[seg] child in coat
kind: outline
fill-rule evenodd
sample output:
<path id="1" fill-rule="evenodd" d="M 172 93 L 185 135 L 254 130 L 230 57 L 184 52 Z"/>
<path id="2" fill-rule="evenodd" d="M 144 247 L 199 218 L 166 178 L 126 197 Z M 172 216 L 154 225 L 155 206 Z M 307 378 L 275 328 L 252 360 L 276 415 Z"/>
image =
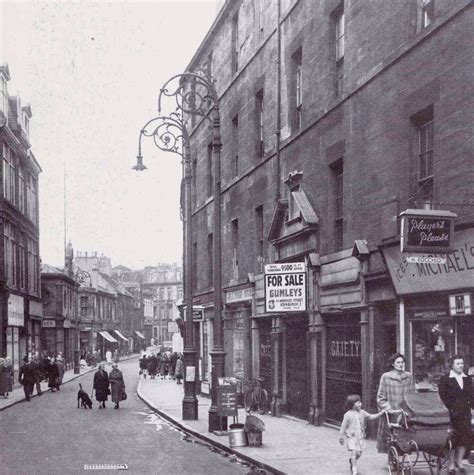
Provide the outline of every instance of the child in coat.
<path id="1" fill-rule="evenodd" d="M 347 411 L 344 415 L 343 421 L 340 430 L 340 442 L 343 446 L 345 442 L 350 453 L 350 457 L 349 461 L 352 473 L 357 475 L 357 461 L 362 454 L 363 449 L 365 445 L 366 429 L 366 421 L 375 419 L 381 416 L 385 411 L 383 410 L 376 414 L 370 414 L 362 409 L 362 403 L 360 395 L 348 395 L 346 402 L 346 407 Z"/>

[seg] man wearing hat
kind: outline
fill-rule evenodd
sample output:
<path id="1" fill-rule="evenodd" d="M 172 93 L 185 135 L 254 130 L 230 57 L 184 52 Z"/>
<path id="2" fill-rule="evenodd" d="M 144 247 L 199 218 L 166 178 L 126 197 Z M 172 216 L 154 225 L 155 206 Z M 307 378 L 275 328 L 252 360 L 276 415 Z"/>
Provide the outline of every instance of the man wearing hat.
<path id="1" fill-rule="evenodd" d="M 24 363 L 20 368 L 19 377 L 19 381 L 23 386 L 24 391 L 26 400 L 30 402 L 30 396 L 32 395 L 36 377 L 35 372 L 33 367 L 28 360 L 28 355 L 23 358 Z"/>

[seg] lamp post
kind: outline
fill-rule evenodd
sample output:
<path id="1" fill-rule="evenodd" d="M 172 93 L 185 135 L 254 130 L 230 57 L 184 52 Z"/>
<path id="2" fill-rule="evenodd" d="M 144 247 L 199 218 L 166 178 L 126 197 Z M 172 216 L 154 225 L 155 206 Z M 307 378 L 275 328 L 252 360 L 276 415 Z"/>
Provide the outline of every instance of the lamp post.
<path id="1" fill-rule="evenodd" d="M 207 76 L 205 70 L 198 73 L 186 72 L 173 76 L 166 82 L 160 92 L 157 110 L 161 111 L 161 102 L 164 96 L 175 100 L 177 109 L 188 116 L 200 116 L 211 120 L 213 130 L 212 145 L 212 160 L 214 168 L 214 181 L 213 185 L 214 205 L 213 271 L 214 303 L 213 336 L 213 347 L 211 351 L 211 405 L 208 416 L 208 428 L 209 432 L 227 428 L 227 418 L 218 416 L 217 409 L 217 396 L 218 378 L 225 376 L 225 353 L 223 343 L 221 276 L 221 184 L 220 161 L 221 140 L 219 100 L 212 79 Z M 192 289 L 187 288 L 191 295 L 187 297 L 186 316 L 186 324 L 192 320 Z M 186 245 L 191 246 L 190 241 Z M 189 274 L 191 269 L 187 269 Z"/>
<path id="2" fill-rule="evenodd" d="M 80 374 L 80 345 L 79 318 L 79 294 L 78 290 L 81 284 L 83 284 L 88 278 L 90 283 L 91 277 L 89 273 L 80 269 L 77 269 L 74 275 L 74 280 L 76 285 L 77 295 L 76 301 L 75 324 L 75 338 L 74 361 L 74 374 Z"/>
<path id="3" fill-rule="evenodd" d="M 152 119 L 142 127 L 139 137 L 139 146 L 137 162 L 133 169 L 139 171 L 146 170 L 141 153 L 141 142 L 143 137 L 153 137 L 156 146 L 162 151 L 174 153 L 182 158 L 185 189 L 185 209 L 184 218 L 185 224 L 184 234 L 185 285 L 186 317 L 185 343 L 184 348 L 184 362 L 188 376 L 193 372 L 196 377 L 196 350 L 194 344 L 194 338 L 192 312 L 192 281 L 192 213 L 191 192 L 192 164 L 190 153 L 189 140 L 186 127 L 179 113 L 175 112 L 167 116 L 160 116 Z M 198 420 L 198 404 L 196 396 L 196 378 L 186 377 L 184 384 L 184 396 L 182 406 L 182 414 L 183 420 Z M 162 340 L 162 322 L 160 313 L 160 340 Z"/>

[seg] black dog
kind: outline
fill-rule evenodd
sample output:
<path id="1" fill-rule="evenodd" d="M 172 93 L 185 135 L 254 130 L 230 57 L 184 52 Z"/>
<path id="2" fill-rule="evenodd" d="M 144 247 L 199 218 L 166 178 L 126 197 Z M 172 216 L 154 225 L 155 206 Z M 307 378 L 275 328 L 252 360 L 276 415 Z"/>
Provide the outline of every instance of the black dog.
<path id="1" fill-rule="evenodd" d="M 84 408 L 87 409 L 87 408 L 92 409 L 92 402 L 90 398 L 86 392 L 82 389 L 82 385 L 79 383 L 80 390 L 78 391 L 77 398 L 77 406 L 79 409 L 80 405 Z"/>

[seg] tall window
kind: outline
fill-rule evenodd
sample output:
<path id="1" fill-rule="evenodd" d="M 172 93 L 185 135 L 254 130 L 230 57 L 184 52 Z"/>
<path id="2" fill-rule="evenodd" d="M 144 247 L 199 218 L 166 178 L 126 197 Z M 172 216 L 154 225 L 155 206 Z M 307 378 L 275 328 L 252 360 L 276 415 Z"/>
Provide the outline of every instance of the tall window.
<path id="1" fill-rule="evenodd" d="M 343 250 L 343 236 L 344 216 L 343 171 L 343 159 L 341 158 L 331 167 L 332 171 L 334 187 L 334 235 L 335 251 Z"/>
<path id="2" fill-rule="evenodd" d="M 13 226 L 8 222 L 4 220 L 4 244 L 5 276 L 7 280 L 9 286 L 16 287 L 17 285 L 17 243 L 15 239 L 15 231 Z"/>
<path id="3" fill-rule="evenodd" d="M 19 164 L 18 169 L 18 207 L 21 213 L 25 214 L 25 177 L 23 168 Z"/>
<path id="4" fill-rule="evenodd" d="M 80 315 L 81 317 L 85 317 L 87 314 L 88 296 L 81 296 L 80 299 Z"/>
<path id="5" fill-rule="evenodd" d="M 27 216 L 32 222 L 37 223 L 37 181 L 35 177 L 30 173 L 28 173 L 27 178 Z"/>
<path id="6" fill-rule="evenodd" d="M 19 251 L 18 255 L 19 263 L 19 285 L 20 289 L 25 290 L 26 288 L 26 254 L 24 236 L 20 234 L 18 236 L 18 247 Z"/>
<path id="7" fill-rule="evenodd" d="M 421 24 L 422 28 L 425 28 L 429 26 L 433 22 L 434 18 L 434 0 L 422 0 L 421 20 Z"/>
<path id="8" fill-rule="evenodd" d="M 3 158 L 2 162 L 3 168 L 3 193 L 4 197 L 13 204 L 16 204 L 16 176 L 15 161 L 15 157 L 12 151 L 7 144 L 3 143 L 2 151 Z"/>
<path id="9" fill-rule="evenodd" d="M 335 42 L 335 96 L 338 97 L 342 94 L 343 86 L 343 72 L 345 48 L 345 17 L 343 7 L 343 3 L 336 10 L 334 14 Z"/>
<path id="10" fill-rule="evenodd" d="M 214 269 L 213 256 L 214 258 L 214 246 L 213 235 L 211 232 L 209 235 L 208 233 L 207 244 L 207 257 L 208 263 L 207 261 L 208 275 L 208 287 L 213 287 Z"/>
<path id="11" fill-rule="evenodd" d="M 239 39 L 238 35 L 239 23 L 239 15 L 238 10 L 232 19 L 232 24 L 231 39 L 232 43 L 231 50 L 232 57 L 231 62 L 232 68 L 232 72 L 235 73 L 239 70 Z"/>
<path id="12" fill-rule="evenodd" d="M 294 127 L 296 130 L 301 128 L 302 120 L 302 108 L 303 104 L 302 89 L 302 83 L 303 79 L 302 74 L 302 50 L 301 48 L 292 56 L 294 75 L 294 89 L 295 93 L 294 102 Z"/>
<path id="13" fill-rule="evenodd" d="M 433 153 L 433 119 L 423 124 L 418 127 L 418 165 L 419 169 L 418 174 L 418 200 L 424 209 L 432 209 L 433 207 Z"/>
<path id="14" fill-rule="evenodd" d="M 239 170 L 239 117 L 237 113 L 232 120 L 232 152 L 233 166 L 234 176 L 238 176 Z"/>
<path id="15" fill-rule="evenodd" d="M 214 179 L 213 172 L 213 164 L 212 147 L 212 143 L 209 143 L 207 149 L 207 172 L 208 170 L 207 177 L 207 188 L 208 196 L 212 196 L 213 194 Z"/>
<path id="16" fill-rule="evenodd" d="M 38 295 L 39 271 L 38 251 L 37 247 L 37 243 L 31 238 L 27 238 L 28 270 L 28 292 L 31 294 Z"/>
<path id="17" fill-rule="evenodd" d="M 233 280 L 238 280 L 239 272 L 238 274 L 239 255 L 238 250 L 239 246 L 239 224 L 238 219 L 234 219 L 231 223 L 231 233 L 232 253 L 233 275 Z"/>
<path id="18" fill-rule="evenodd" d="M 260 273 L 263 269 L 264 257 L 264 225 L 263 210 L 263 206 L 258 206 L 255 210 L 255 227 L 256 235 L 257 253 L 256 271 Z"/>
<path id="19" fill-rule="evenodd" d="M 256 95 L 256 107 L 257 129 L 257 148 L 259 157 L 263 157 L 265 153 L 264 142 L 264 93 L 262 88 Z"/>

